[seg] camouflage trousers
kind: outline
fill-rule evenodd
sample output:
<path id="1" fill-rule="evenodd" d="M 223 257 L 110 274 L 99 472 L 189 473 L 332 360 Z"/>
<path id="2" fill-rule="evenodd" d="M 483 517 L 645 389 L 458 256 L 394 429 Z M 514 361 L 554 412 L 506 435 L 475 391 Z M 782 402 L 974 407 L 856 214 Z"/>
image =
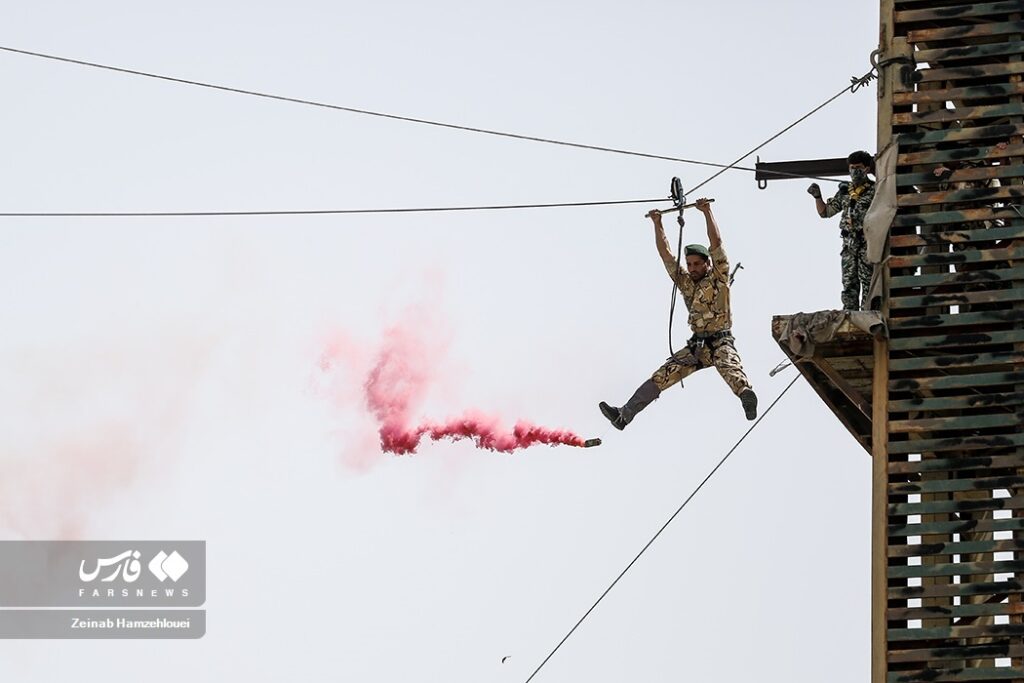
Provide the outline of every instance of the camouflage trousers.
<path id="1" fill-rule="evenodd" d="M 841 254 L 842 278 L 842 305 L 844 310 L 866 310 L 868 306 L 867 298 L 871 282 L 873 265 L 867 261 L 866 248 L 866 242 L 863 238 L 859 239 L 844 238 Z"/>
<path id="2" fill-rule="evenodd" d="M 693 348 L 687 347 L 677 352 L 651 376 L 659 390 L 663 391 L 695 372 L 706 367 L 715 367 L 736 396 L 752 386 L 744 372 L 741 360 L 735 348 L 732 337 L 727 337 L 712 345 L 708 344 Z"/>

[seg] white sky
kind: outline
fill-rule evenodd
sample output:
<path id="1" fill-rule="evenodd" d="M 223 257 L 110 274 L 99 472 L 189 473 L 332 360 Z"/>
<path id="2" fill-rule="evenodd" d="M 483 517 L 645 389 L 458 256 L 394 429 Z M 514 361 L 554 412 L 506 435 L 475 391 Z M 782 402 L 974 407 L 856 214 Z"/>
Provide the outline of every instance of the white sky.
<path id="1" fill-rule="evenodd" d="M 523 681 L 747 427 L 738 402 L 713 370 L 664 395 L 621 435 L 608 429 L 595 404 L 621 402 L 665 359 L 669 289 L 642 206 L 460 214 L 206 219 L 0 219 L 0 532 L 3 538 L 204 539 L 208 541 L 208 634 L 197 642 L 0 641 L 2 680 L 151 681 Z M 697 159 L 729 162 L 864 73 L 879 31 L 874 3 L 738 2 L 245 2 L 8 2 L 1 3 L 3 45 L 269 92 L 470 125 Z M 435 129 L 93 70 L 0 53 L 1 211 L 308 209 L 633 199 L 664 195 L 674 174 L 692 188 L 710 169 Z M 869 671 L 869 459 L 802 380 L 540 673 L 534 681 L 747 681 L 753 675 L 802 683 L 864 681 Z M 765 408 L 793 375 L 767 376 L 783 356 L 769 335 L 772 314 L 839 307 L 838 225 L 818 219 L 800 180 L 757 190 L 751 174 L 733 171 L 708 186 L 731 260 L 745 264 L 733 292 L 737 345 Z M 339 333 L 370 354 L 388 327 L 404 322 L 423 332 L 424 357 L 442 377 L 421 412 L 435 419 L 472 407 L 606 438 L 599 450 L 536 448 L 505 457 L 459 444 L 428 444 L 414 457 L 383 457 L 359 475 L 343 459 L 373 436 L 374 424 L 358 402 L 331 404 L 310 387 L 324 339 Z M 764 161 L 832 157 L 874 145 L 874 87 L 848 95 L 759 153 Z M 693 213 L 686 241 L 706 241 L 699 214 Z"/>

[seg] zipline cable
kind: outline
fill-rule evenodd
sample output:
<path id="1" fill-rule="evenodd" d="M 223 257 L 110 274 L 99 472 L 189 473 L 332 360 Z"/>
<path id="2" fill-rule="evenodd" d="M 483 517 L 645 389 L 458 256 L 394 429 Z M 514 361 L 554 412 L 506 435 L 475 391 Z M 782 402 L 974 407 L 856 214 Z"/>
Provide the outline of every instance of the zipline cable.
<path id="1" fill-rule="evenodd" d="M 693 188 L 688 191 L 690 195 L 745 159 L 758 151 L 779 137 L 798 125 L 848 92 L 852 94 L 872 80 L 877 77 L 877 66 L 872 66 L 872 69 L 860 78 L 854 77 L 850 79 L 851 83 L 816 107 L 755 147 L 729 165 L 716 172 Z"/>
<path id="2" fill-rule="evenodd" d="M 690 190 L 691 195 L 721 175 L 734 165 L 739 163 L 812 116 L 848 92 L 852 94 L 877 77 L 877 70 L 879 66 L 873 63 L 872 68 L 863 77 L 850 77 L 850 84 L 835 94 L 740 157 L 730 165 L 716 172 Z M 677 285 L 673 277 L 668 331 L 670 358 L 677 355 L 672 343 L 672 326 L 674 318 L 674 310 L 677 299 Z M 679 248 L 681 251 L 683 226 L 682 210 L 680 210 L 679 225 Z M 682 254 L 677 252 L 676 259 L 676 277 L 679 276 Z"/>
<path id="3" fill-rule="evenodd" d="M 652 159 L 719 168 L 725 170 L 739 170 L 756 173 L 756 168 L 738 166 L 739 160 L 731 164 L 725 164 L 635 151 L 626 149 L 580 143 L 450 123 L 433 120 L 376 111 L 287 96 L 188 79 L 54 55 L 0 45 L 0 51 L 115 72 L 227 92 L 381 118 L 469 132 L 535 142 Z M 772 170 L 772 175 L 805 178 L 809 176 Z M 841 182 L 833 178 L 816 178 L 812 179 L 828 182 Z"/>
<path id="4" fill-rule="evenodd" d="M 703 480 L 683 502 L 626 567 L 604 591 L 526 680 L 525 683 L 529 683 L 576 630 L 656 540 L 733 453 L 770 412 L 801 376 L 797 374 L 768 407 L 747 430 Z"/>
<path id="5" fill-rule="evenodd" d="M 668 198 L 576 202 L 467 206 L 402 208 L 331 209 L 319 210 L 220 211 L 114 212 L 0 212 L 0 217 L 186 217 L 209 216 L 279 216 L 314 215 L 379 214 L 481 211 L 599 206 L 633 204 L 645 204 L 672 201 Z"/>

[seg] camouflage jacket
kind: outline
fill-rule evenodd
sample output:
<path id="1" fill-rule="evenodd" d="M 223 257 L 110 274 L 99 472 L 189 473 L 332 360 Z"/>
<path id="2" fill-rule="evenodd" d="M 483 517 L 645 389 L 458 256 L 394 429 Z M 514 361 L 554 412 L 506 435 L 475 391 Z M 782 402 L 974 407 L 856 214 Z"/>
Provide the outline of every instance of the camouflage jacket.
<path id="1" fill-rule="evenodd" d="M 659 249 L 665 268 L 683 296 L 684 302 L 689 312 L 689 324 L 693 333 L 702 335 L 711 334 L 731 328 L 730 290 L 729 279 L 729 263 L 722 246 L 711 250 L 712 266 L 708 273 L 701 280 L 694 282 L 685 268 L 685 261 L 677 270 L 676 257 L 672 254 L 664 231 L 659 231 L 657 236 Z"/>
<path id="2" fill-rule="evenodd" d="M 826 202 L 825 219 L 841 213 L 840 228 L 844 247 L 855 243 L 864 241 L 863 226 L 864 217 L 871 205 L 875 192 L 875 183 L 869 180 L 860 192 L 853 188 L 845 192 L 839 191 Z"/>

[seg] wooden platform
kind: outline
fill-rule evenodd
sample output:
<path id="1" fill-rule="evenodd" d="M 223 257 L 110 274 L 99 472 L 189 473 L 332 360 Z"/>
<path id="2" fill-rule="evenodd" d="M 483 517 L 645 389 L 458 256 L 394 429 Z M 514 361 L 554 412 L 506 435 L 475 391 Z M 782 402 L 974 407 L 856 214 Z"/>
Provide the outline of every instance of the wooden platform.
<path id="1" fill-rule="evenodd" d="M 830 408 L 867 453 L 871 453 L 871 434 L 873 358 L 873 337 L 846 321 L 839 326 L 831 340 L 817 343 L 813 356 L 803 357 L 795 355 L 787 341 L 781 337 L 787 322 L 792 320 L 794 316 L 774 316 L 772 323 L 772 334 L 782 350 L 819 396 Z"/>

